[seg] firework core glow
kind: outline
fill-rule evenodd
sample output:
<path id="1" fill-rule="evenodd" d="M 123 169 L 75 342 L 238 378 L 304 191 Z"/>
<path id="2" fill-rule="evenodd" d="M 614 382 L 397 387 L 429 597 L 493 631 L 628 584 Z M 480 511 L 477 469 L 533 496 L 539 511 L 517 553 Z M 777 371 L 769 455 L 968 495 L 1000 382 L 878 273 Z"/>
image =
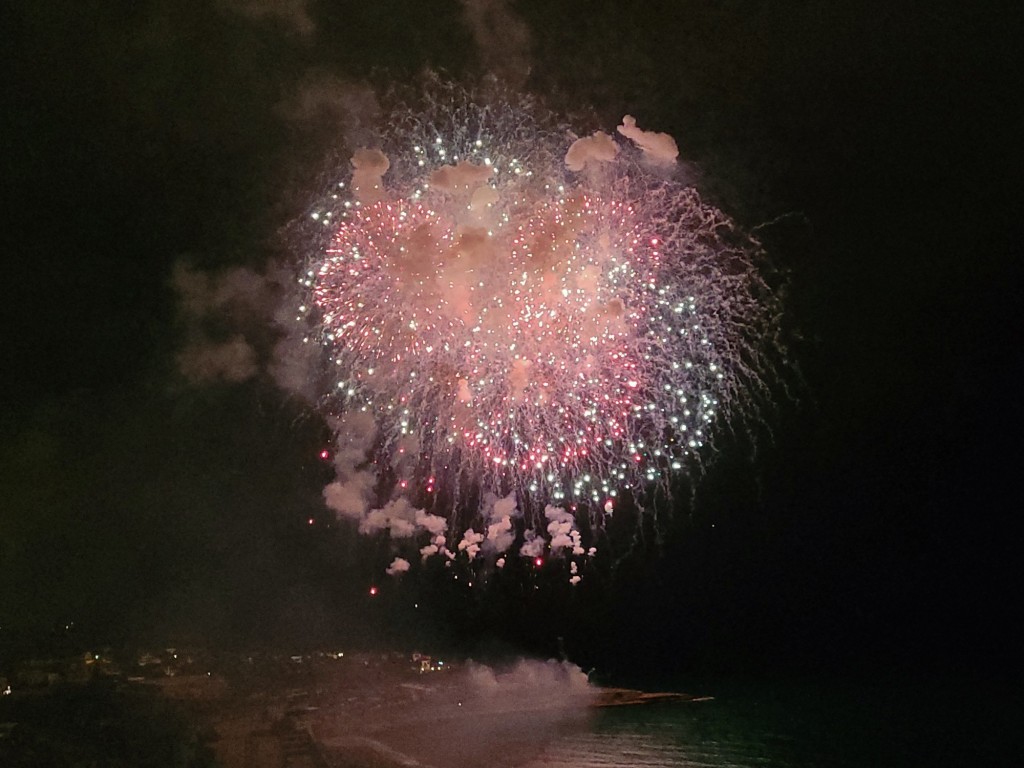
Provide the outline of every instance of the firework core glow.
<path id="1" fill-rule="evenodd" d="M 423 538 L 422 556 L 497 555 L 500 568 L 509 549 L 539 562 L 545 553 L 586 556 L 578 515 L 585 515 L 595 531 L 623 493 L 634 495 L 696 467 L 714 430 L 745 414 L 752 390 L 764 389 L 764 355 L 778 317 L 778 302 L 759 273 L 760 246 L 676 177 L 676 143 L 668 134 L 644 131 L 627 115 L 614 136 L 600 131 L 580 138 L 524 100 L 446 93 L 425 109 L 396 109 L 376 147 L 355 150 L 347 177 L 337 179 L 306 221 L 319 244 L 299 281 L 303 297 L 297 318 L 310 329 L 303 340 L 320 346 L 329 374 L 322 405 L 337 430 L 337 480 L 325 489 L 326 503 L 369 534 L 386 528 L 393 539 Z"/>

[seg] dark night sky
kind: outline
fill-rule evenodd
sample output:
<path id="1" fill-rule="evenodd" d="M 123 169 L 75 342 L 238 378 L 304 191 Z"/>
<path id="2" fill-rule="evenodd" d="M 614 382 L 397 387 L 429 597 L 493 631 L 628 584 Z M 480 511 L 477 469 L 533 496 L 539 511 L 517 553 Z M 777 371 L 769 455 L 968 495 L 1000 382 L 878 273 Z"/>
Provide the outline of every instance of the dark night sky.
<path id="1" fill-rule="evenodd" d="M 551 652 L 560 634 L 576 658 L 603 660 L 625 650 L 724 669 L 780 664 L 888 662 L 970 668 L 1012 661 L 1011 633 L 1018 619 L 1020 430 L 1021 312 L 1021 13 L 1017 3 L 699 2 L 517 2 L 508 6 L 527 25 L 528 89 L 570 112 L 592 111 L 610 127 L 626 112 L 675 135 L 705 194 L 748 226 L 793 213 L 761 234 L 790 281 L 789 318 L 803 381 L 769 418 L 775 440 L 721 459 L 698 491 L 693 510 L 680 508 L 659 553 L 641 548 L 582 595 L 521 596 L 511 590 L 473 599 L 437 582 L 399 585 L 372 606 L 363 594 L 388 555 L 342 530 L 302 525 L 309 515 L 327 521 L 319 492 L 329 475 L 315 457 L 326 436 L 320 420 L 264 379 L 194 389 L 177 376 L 174 359 L 185 333 L 169 278 L 181 260 L 205 270 L 262 266 L 286 252 L 278 232 L 300 211 L 346 124 L 336 111 L 295 120 L 294 99 L 310 83 L 402 82 L 429 67 L 470 79 L 486 66 L 512 68 L 502 43 L 476 41 L 457 2 L 110 2 L 36 2 L 10 3 L 0 14 L 5 41 L 0 137 L 3 188 L 0 416 L 0 641 L 12 645 L 74 620 L 84 641 L 181 636 L 215 642 L 288 642 L 335 637 L 464 639 Z M 407 610 L 416 594 L 438 609 L 433 623 Z"/>

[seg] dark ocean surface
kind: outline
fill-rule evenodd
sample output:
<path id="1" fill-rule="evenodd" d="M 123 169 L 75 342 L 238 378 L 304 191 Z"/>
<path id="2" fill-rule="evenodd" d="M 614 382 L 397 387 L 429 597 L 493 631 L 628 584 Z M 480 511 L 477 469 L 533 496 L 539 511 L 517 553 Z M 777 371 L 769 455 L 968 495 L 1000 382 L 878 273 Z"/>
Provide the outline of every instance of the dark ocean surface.
<path id="1" fill-rule="evenodd" d="M 586 725 L 548 744 L 539 757 L 528 763 L 533 768 L 587 768 L 599 766 L 678 766 L 799 768 L 905 766 L 1012 766 L 1024 762 L 1024 714 L 1020 698 L 1004 687 L 920 683 L 905 687 L 895 680 L 888 684 L 734 684 L 714 686 L 714 700 L 603 709 Z"/>

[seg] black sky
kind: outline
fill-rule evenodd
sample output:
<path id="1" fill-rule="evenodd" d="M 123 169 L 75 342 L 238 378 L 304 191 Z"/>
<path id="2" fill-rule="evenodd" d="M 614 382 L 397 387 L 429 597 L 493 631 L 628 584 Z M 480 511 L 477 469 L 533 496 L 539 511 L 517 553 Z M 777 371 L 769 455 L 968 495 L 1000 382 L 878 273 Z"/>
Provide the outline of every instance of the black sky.
<path id="1" fill-rule="evenodd" d="M 529 29 L 524 48 L 480 47 L 457 2 L 306 3 L 309 22 L 253 12 L 274 3 L 54 2 L 11 3 L 5 10 L 0 151 L 3 182 L 0 461 L 0 639 L 8 646 L 74 620 L 88 642 L 179 635 L 226 643 L 415 635 L 552 650 L 561 634 L 575 657 L 607 661 L 625 650 L 715 668 L 888 662 L 970 669 L 1013 662 L 1012 632 L 1019 619 L 1020 474 L 1021 268 L 1021 13 L 1016 3 L 698 2 L 518 2 L 507 7 Z M 174 370 L 185 332 L 169 281 L 176 262 L 211 271 L 242 265 L 256 270 L 287 253 L 278 233 L 301 210 L 333 148 L 351 126 L 329 109 L 299 121 L 290 105 L 304 83 L 402 83 L 429 67 L 468 79 L 520 52 L 530 69 L 524 87 L 571 113 L 593 111 L 610 127 L 627 112 L 675 136 L 704 193 L 749 227 L 784 217 L 759 231 L 788 279 L 792 347 L 803 381 L 769 418 L 775 439 L 721 460 L 657 546 L 645 543 L 582 595 L 499 592 L 481 602 L 436 581 L 395 586 L 387 601 L 370 605 L 363 595 L 388 554 L 339 530 L 302 527 L 309 517 L 328 520 L 319 492 L 329 475 L 315 457 L 327 434 L 317 418 L 264 380 L 190 388 Z M 418 595 L 438 609 L 433 623 L 407 609 Z"/>

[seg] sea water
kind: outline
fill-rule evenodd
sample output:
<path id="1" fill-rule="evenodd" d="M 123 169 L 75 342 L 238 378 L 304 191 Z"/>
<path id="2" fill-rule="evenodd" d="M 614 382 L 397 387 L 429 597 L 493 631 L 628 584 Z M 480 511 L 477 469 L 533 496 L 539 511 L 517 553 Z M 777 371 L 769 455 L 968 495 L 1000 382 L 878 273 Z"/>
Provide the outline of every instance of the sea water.
<path id="1" fill-rule="evenodd" d="M 880 768 L 1024 765 L 1024 709 L 1012 690 L 993 695 L 989 688 L 969 684 L 905 686 L 896 680 L 864 685 L 846 682 L 828 685 L 740 684 L 720 685 L 710 701 L 664 703 L 601 709 L 585 724 L 549 742 L 540 754 L 526 764 L 533 768 L 608 768 L 612 766 L 768 768 Z"/>

